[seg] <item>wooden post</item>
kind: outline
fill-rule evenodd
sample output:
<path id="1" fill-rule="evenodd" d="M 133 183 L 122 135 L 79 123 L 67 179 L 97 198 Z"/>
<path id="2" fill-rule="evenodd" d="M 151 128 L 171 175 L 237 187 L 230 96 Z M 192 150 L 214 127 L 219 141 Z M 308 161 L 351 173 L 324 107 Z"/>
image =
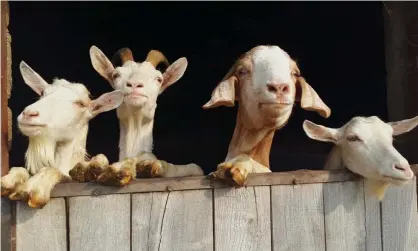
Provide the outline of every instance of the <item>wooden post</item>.
<path id="1" fill-rule="evenodd" d="M 385 38 L 385 56 L 387 76 L 387 90 L 388 116 L 390 121 L 400 120 L 413 117 L 418 115 L 418 17 L 416 14 L 418 11 L 418 3 L 414 2 L 384 2 L 383 7 Z M 395 145 L 400 152 L 407 158 L 410 163 L 416 163 L 418 160 L 418 151 L 416 150 L 418 139 L 418 128 L 401 136 L 396 136 Z"/>

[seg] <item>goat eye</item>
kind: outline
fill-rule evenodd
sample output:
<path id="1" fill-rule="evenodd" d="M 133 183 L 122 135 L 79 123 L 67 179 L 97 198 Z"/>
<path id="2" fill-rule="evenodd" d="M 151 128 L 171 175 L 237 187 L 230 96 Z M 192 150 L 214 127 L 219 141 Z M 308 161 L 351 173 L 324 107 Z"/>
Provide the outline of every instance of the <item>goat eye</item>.
<path id="1" fill-rule="evenodd" d="M 240 68 L 242 69 L 239 69 L 237 73 L 239 77 L 242 77 L 247 74 L 248 71 L 244 68 Z"/>
<path id="2" fill-rule="evenodd" d="M 349 135 L 348 137 L 347 135 L 347 140 L 352 142 L 359 141 L 363 141 L 356 135 Z"/>
<path id="3" fill-rule="evenodd" d="M 75 104 L 80 107 L 82 108 L 86 107 L 85 103 L 82 101 L 76 101 Z"/>
<path id="4" fill-rule="evenodd" d="M 156 77 L 156 80 L 160 83 L 162 83 L 163 79 L 160 77 Z"/>
<path id="5" fill-rule="evenodd" d="M 299 73 L 295 71 L 291 73 L 293 74 L 292 75 L 296 77 L 300 77 L 300 73 Z"/>
<path id="6" fill-rule="evenodd" d="M 112 76 L 113 79 L 115 79 L 121 76 L 120 75 L 118 72 L 114 72 Z"/>

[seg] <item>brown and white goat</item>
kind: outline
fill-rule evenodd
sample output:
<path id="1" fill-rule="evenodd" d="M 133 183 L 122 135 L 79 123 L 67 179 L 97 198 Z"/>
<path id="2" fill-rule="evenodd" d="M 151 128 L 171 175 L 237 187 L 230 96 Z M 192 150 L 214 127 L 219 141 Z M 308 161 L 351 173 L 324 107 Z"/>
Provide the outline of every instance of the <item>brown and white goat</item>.
<path id="1" fill-rule="evenodd" d="M 322 116 L 326 118 L 330 116 L 331 111 L 314 90 L 301 75 L 296 63 L 286 52 L 277 46 L 257 46 L 244 54 L 238 59 L 223 79 L 214 90 L 210 101 L 203 106 L 204 109 L 214 108 L 220 106 L 234 106 L 237 100 L 240 104 L 238 110 L 236 125 L 225 162 L 219 164 L 217 170 L 211 174 L 216 178 L 222 179 L 235 186 L 243 186 L 248 174 L 255 173 L 272 172 L 269 168 L 269 156 L 272 142 L 275 131 L 285 126 L 290 116 L 295 100 L 300 100 L 302 109 L 318 112 Z"/>
<path id="2" fill-rule="evenodd" d="M 25 158 L 25 167 L 13 167 L 8 174 L 1 178 L 1 196 L 8 196 L 13 200 L 24 200 L 30 207 L 41 208 L 49 201 L 51 191 L 57 183 L 71 181 L 69 174 L 70 169 L 78 162 L 84 161 L 86 154 L 86 141 L 88 130 L 88 122 L 98 114 L 114 109 L 122 103 L 123 97 L 121 90 L 106 93 L 94 100 L 90 99 L 88 90 L 83 84 L 70 82 L 64 79 L 54 79 L 53 83 L 49 84 L 23 61 L 20 64 L 20 70 L 26 84 L 34 90 L 40 97 L 38 101 L 26 107 L 17 119 L 19 130 L 30 139 Z"/>
<path id="3" fill-rule="evenodd" d="M 90 55 L 93 67 L 99 74 L 109 82 L 114 89 L 123 91 L 125 101 L 117 109 L 117 116 L 120 122 L 119 161 L 109 166 L 104 166 L 94 161 L 77 165 L 70 173 L 73 179 L 80 181 L 92 181 L 91 177 L 100 183 L 110 185 L 125 185 L 136 177 L 175 177 L 203 175 L 203 170 L 197 165 L 193 163 L 186 165 L 174 165 L 158 159 L 152 154 L 153 140 L 152 132 L 158 96 L 167 88 L 179 80 L 183 75 L 187 67 L 187 61 L 184 57 L 179 59 L 170 65 L 165 56 L 160 51 L 150 50 L 144 62 L 135 62 L 131 50 L 127 48 L 123 48 L 117 51 L 111 62 L 99 48 L 92 46 L 90 50 Z M 160 63 L 167 67 L 164 73 L 156 69 Z M 102 173 L 97 178 L 93 175 L 98 169 L 102 169 Z"/>
<path id="4" fill-rule="evenodd" d="M 349 170 L 366 178 L 366 192 L 372 196 L 376 196 L 380 200 L 384 199 L 385 192 L 390 184 L 397 185 L 401 185 L 405 184 L 413 178 L 414 174 L 408 162 L 393 146 L 393 137 L 410 131 L 418 125 L 418 116 L 413 118 L 395 122 L 386 123 L 374 115 L 370 117 L 355 117 L 340 128 L 329 128 L 315 124 L 307 120 L 303 124 L 303 128 L 307 136 L 315 140 L 334 143 L 335 145 L 328 157 L 325 167 L 327 170 L 348 168 Z"/>

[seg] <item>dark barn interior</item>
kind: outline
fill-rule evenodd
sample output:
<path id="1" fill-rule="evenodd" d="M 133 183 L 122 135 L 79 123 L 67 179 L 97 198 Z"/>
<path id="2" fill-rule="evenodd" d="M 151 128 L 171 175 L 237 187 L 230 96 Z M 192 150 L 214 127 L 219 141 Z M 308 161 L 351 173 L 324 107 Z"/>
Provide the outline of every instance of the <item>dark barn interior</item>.
<path id="1" fill-rule="evenodd" d="M 332 110 L 331 118 L 326 119 L 295 106 L 293 114 L 287 126 L 276 133 L 270 156 L 272 171 L 304 169 L 320 169 L 332 145 L 311 140 L 303 133 L 302 124 L 304 118 L 331 127 L 340 127 L 354 116 L 367 116 L 376 115 L 387 121 L 383 19 L 381 2 L 358 3 L 354 2 L 241 2 L 120 2 L 10 2 L 10 32 L 12 36 L 13 74 L 13 90 L 9 105 L 13 111 L 13 143 L 10 155 L 10 166 L 23 166 L 27 139 L 17 132 L 16 118 L 23 109 L 37 99 L 37 94 L 24 84 L 18 68 L 19 62 L 23 59 L 48 82 L 58 76 L 72 81 L 84 83 L 95 97 L 112 90 L 110 85 L 93 69 L 89 56 L 89 48 L 96 44 L 109 58 L 120 47 L 130 47 L 137 59 L 143 60 L 150 49 L 160 49 L 172 63 L 180 57 L 187 57 L 189 65 L 182 79 L 168 89 L 159 97 L 154 128 L 154 153 L 160 158 L 176 164 L 193 162 L 203 166 L 206 174 L 214 170 L 218 164 L 224 160 L 235 123 L 237 107 L 231 108 L 223 107 L 206 111 L 201 108 L 209 99 L 213 89 L 226 73 L 240 54 L 257 45 L 272 44 L 280 46 L 298 61 L 303 75 Z M 119 131 L 115 110 L 100 115 L 90 122 L 87 149 L 91 155 L 103 153 L 112 161 L 117 161 Z"/>

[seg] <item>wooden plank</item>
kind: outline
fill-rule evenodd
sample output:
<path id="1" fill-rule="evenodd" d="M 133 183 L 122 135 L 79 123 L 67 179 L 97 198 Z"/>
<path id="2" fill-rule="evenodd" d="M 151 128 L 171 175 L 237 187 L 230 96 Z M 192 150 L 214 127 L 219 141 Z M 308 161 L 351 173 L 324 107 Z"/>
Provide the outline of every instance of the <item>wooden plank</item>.
<path id="1" fill-rule="evenodd" d="M 381 221 L 381 217 L 380 204 L 379 200 L 375 197 L 365 196 L 365 218 L 366 240 L 366 251 L 382 251 L 382 240 Z M 363 181 L 363 188 L 364 186 L 364 179 Z"/>
<path id="2" fill-rule="evenodd" d="M 351 181 L 349 182 L 329 183 L 324 185 L 324 198 L 325 222 L 326 250 L 351 251 L 365 251 L 366 247 L 365 242 L 366 238 L 365 225 L 365 215 L 364 196 L 363 181 Z"/>
<path id="3" fill-rule="evenodd" d="M 69 198 L 69 222 L 70 250 L 75 251 L 112 251 L 116 250 L 121 251 L 130 251 L 130 226 L 131 200 L 130 195 L 107 195 L 98 197 L 79 197 Z"/>
<path id="4" fill-rule="evenodd" d="M 139 179 L 134 181 L 127 186 L 123 187 L 102 186 L 91 183 L 66 183 L 58 184 L 52 193 L 52 197 L 93 196 L 108 194 L 115 194 L 147 192 L 160 192 L 184 190 L 209 189 L 216 188 L 226 188 L 228 186 L 218 181 L 211 181 L 208 176 L 197 176 L 193 177 L 162 178 L 144 179 Z M 318 171 L 306 170 L 299 170 L 290 172 L 277 172 L 265 174 L 250 174 L 247 180 L 247 186 L 282 185 L 304 184 L 321 183 L 344 181 L 360 179 L 359 176 L 347 170 Z"/>
<path id="5" fill-rule="evenodd" d="M 213 217 L 212 190 L 195 190 L 191 191 L 161 192 L 136 194 L 132 196 L 132 250 L 180 250 L 184 251 L 191 250 L 201 251 L 206 250 L 213 250 Z"/>
<path id="6" fill-rule="evenodd" d="M 11 250 L 12 245 L 11 241 L 12 237 L 12 203 L 14 203 L 7 198 L 2 197 L 0 198 L 1 202 L 1 231 L 1 235 L 0 250 L 8 251 Z"/>
<path id="7" fill-rule="evenodd" d="M 61 198 L 51 199 L 51 201 L 42 209 L 32 209 L 25 203 L 18 202 L 16 206 L 16 240 L 17 238 L 16 247 L 16 251 L 44 251 L 48 250 L 61 251 L 67 251 L 66 229 L 67 231 L 66 222 L 66 213 L 65 200 Z"/>
<path id="8" fill-rule="evenodd" d="M 66 183 L 58 184 L 52 192 L 52 197 L 94 196 L 110 194 L 142 193 L 147 192 L 159 192 L 204 189 L 221 188 L 225 188 L 228 186 L 218 181 L 213 182 L 206 176 L 196 176 L 194 177 L 160 178 L 146 179 L 141 179 L 133 181 L 128 185 L 124 187 L 103 186 L 92 183 Z M 346 169 L 342 170 L 301 170 L 289 172 L 276 172 L 264 174 L 250 174 L 247 180 L 247 186 L 283 185 L 306 184 L 325 183 L 358 180 L 362 178 Z M 418 165 L 413 165 L 412 168 L 417 175 L 418 173 Z"/>
<path id="9" fill-rule="evenodd" d="M 9 164 L 8 141 L 8 113 L 7 109 L 8 105 L 7 88 L 7 47 L 6 49 L 7 43 L 7 34 L 6 17 L 8 9 L 8 1 L 2 1 L 1 4 L 1 100 L 1 161 L 1 176 L 7 175 L 9 168 Z"/>
<path id="10" fill-rule="evenodd" d="M 417 235 L 416 226 L 418 222 L 417 218 L 416 183 L 416 177 L 413 182 L 400 187 L 390 187 L 386 193 L 386 195 L 382 203 L 382 227 L 383 251 L 402 250 L 408 251 L 411 250 L 418 250 L 411 247 L 417 245 Z"/>
<path id="11" fill-rule="evenodd" d="M 216 189 L 214 191 L 214 196 L 215 250 L 233 250 L 248 251 L 271 250 L 271 228 L 270 205 L 270 186 L 259 186 L 259 187 Z"/>
<path id="12" fill-rule="evenodd" d="M 307 185 L 285 186 L 271 186 L 272 213 L 273 237 L 273 250 L 288 251 L 321 251 L 325 250 L 324 219 L 323 194 L 323 184 L 307 184 Z"/>

